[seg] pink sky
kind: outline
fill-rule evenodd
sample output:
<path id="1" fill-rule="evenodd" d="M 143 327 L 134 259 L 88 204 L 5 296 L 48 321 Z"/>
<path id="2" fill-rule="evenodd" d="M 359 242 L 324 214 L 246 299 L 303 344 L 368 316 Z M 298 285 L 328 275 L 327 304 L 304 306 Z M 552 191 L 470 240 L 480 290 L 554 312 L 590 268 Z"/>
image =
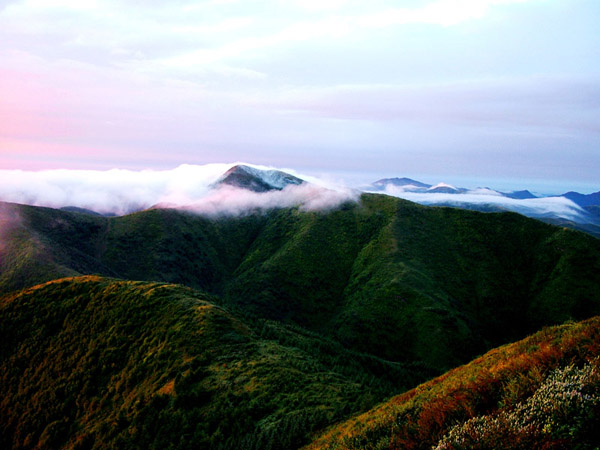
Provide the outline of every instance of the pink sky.
<path id="1" fill-rule="evenodd" d="M 594 0 L 451 0 L 354 2 L 345 0 L 275 4 L 266 0 L 197 3 L 190 1 L 136 5 L 130 2 L 101 0 L 84 4 L 67 0 L 11 0 L 0 5 L 0 168 L 38 170 L 46 168 L 173 168 L 185 163 L 199 164 L 240 160 L 315 171 L 396 176 L 540 178 L 595 184 L 600 170 L 600 92 L 600 4 Z"/>

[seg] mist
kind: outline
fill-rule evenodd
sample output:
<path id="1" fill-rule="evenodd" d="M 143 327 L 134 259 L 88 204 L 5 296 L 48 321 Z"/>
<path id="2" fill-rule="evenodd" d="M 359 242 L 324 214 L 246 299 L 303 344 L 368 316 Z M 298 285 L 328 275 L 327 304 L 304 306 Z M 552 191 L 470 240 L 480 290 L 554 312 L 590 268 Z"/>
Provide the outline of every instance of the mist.
<path id="1" fill-rule="evenodd" d="M 333 208 L 347 201 L 358 200 L 358 193 L 345 187 L 309 176 L 303 175 L 289 169 L 282 170 L 308 182 L 298 186 L 289 186 L 281 191 L 258 193 L 225 185 L 219 186 L 214 185 L 225 172 L 235 165 L 242 164 L 265 170 L 274 168 L 243 163 L 225 164 L 183 165 L 171 170 L 146 170 L 138 171 L 118 169 L 104 171 L 88 170 L 46 170 L 42 171 L 0 170 L 0 201 L 56 208 L 71 206 L 87 209 L 106 215 L 122 215 L 153 207 L 183 208 L 205 215 L 235 215 L 247 212 L 282 207 L 298 206 L 304 210 L 319 210 Z"/>
<path id="2" fill-rule="evenodd" d="M 290 185 L 279 191 L 274 191 L 259 193 L 228 186 L 224 186 L 214 190 L 197 201 L 183 206 L 184 209 L 204 215 L 212 216 L 225 215 L 239 215 L 258 210 L 263 211 L 276 208 L 299 206 L 301 210 L 308 211 L 332 209 L 348 201 L 358 201 L 359 192 L 350 190 L 333 190 L 311 184 L 305 183 L 301 185 Z"/>
<path id="3" fill-rule="evenodd" d="M 360 191 L 348 188 L 339 180 L 332 181 L 299 173 L 292 169 L 278 169 L 307 181 L 299 185 L 290 185 L 279 191 L 257 192 L 224 184 L 217 183 L 224 173 L 234 166 L 242 164 L 262 170 L 271 170 L 275 167 L 237 163 L 225 164 L 184 165 L 168 170 L 133 170 L 115 169 L 103 171 L 95 170 L 48 170 L 40 171 L 0 170 L 0 201 L 56 208 L 71 207 L 83 208 L 106 215 L 122 215 L 154 207 L 183 209 L 206 216 L 237 215 L 272 209 L 297 206 L 302 210 L 326 210 L 337 207 L 347 201 L 359 201 Z M 589 215 L 575 203 L 563 197 L 547 197 L 521 200 L 508 198 L 493 190 L 487 189 L 474 189 L 458 194 L 412 192 L 410 186 L 400 187 L 389 185 L 383 193 L 425 205 L 440 205 L 489 210 L 507 210 L 538 218 L 560 218 L 582 223 L 590 221 Z"/>
<path id="4" fill-rule="evenodd" d="M 388 185 L 384 192 L 389 195 L 430 206 L 437 205 L 461 207 L 467 207 L 471 206 L 481 208 L 488 207 L 492 209 L 503 210 L 515 212 L 531 217 L 542 218 L 560 218 L 582 223 L 588 223 L 587 212 L 570 200 L 564 197 L 546 197 L 527 199 L 514 199 L 505 197 L 495 191 L 483 188 L 470 190 L 460 194 L 438 193 L 423 193 L 411 192 L 410 189 Z"/>

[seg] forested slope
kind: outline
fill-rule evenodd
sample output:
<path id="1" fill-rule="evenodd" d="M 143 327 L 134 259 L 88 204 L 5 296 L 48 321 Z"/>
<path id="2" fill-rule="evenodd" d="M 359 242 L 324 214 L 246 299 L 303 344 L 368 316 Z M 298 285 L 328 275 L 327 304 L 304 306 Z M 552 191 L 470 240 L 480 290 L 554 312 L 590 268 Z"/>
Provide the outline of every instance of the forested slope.
<path id="1" fill-rule="evenodd" d="M 328 212 L 306 212 L 293 207 L 234 217 L 209 218 L 178 210 L 150 210 L 122 217 L 106 218 L 42 208 L 5 204 L 2 209 L 12 211 L 12 223 L 3 227 L 6 243 L 0 251 L 0 288 L 5 292 L 62 276 L 97 274 L 128 279 L 180 283 L 217 295 L 221 304 L 265 318 L 298 325 L 334 339 L 349 348 L 397 361 L 422 361 L 441 370 L 448 369 L 489 348 L 522 337 L 544 326 L 600 314 L 600 241 L 582 233 L 549 225 L 512 213 L 483 213 L 447 208 L 432 208 L 381 195 L 363 195 L 362 200 Z"/>

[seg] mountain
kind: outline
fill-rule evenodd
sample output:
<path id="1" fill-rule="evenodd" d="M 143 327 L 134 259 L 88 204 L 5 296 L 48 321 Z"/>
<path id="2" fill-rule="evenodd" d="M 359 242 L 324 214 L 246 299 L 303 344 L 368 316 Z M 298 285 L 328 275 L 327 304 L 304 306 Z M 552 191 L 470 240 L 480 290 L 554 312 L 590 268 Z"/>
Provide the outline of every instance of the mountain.
<path id="1" fill-rule="evenodd" d="M 371 184 L 371 186 L 378 190 L 385 190 L 388 185 L 399 187 L 410 187 L 421 188 L 426 189 L 432 186 L 409 178 L 402 177 L 404 178 L 389 178 L 381 179 Z"/>
<path id="2" fill-rule="evenodd" d="M 600 218 L 600 205 L 591 205 L 593 206 L 588 206 L 584 208 L 593 216 L 597 218 Z"/>
<path id="3" fill-rule="evenodd" d="M 363 194 L 360 199 L 328 210 L 309 211 L 301 207 L 276 208 L 239 215 L 205 216 L 182 210 L 156 208 L 120 217 L 107 217 L 0 202 L 0 382 L 4 388 L 0 404 L 0 448 L 94 449 L 99 448 L 296 448 L 310 443 L 317 432 L 338 423 L 351 440 L 341 442 L 327 434 L 313 445 L 337 445 L 343 448 L 414 448 L 437 445 L 469 432 L 469 416 L 486 423 L 510 417 L 512 405 L 527 407 L 530 394 L 540 395 L 575 362 L 575 377 L 594 379 L 586 361 L 598 355 L 598 319 L 576 324 L 572 322 L 600 315 L 600 241 L 588 235 L 510 213 L 489 214 L 452 208 L 428 207 L 380 194 Z M 569 414 L 575 426 L 561 434 L 562 418 L 552 415 L 541 431 L 514 439 L 531 449 L 531 438 L 544 445 L 552 438 L 587 445 L 597 410 L 577 403 Z M 474 370 L 456 369 L 390 402 L 402 406 L 401 415 L 385 406 L 349 423 L 343 421 L 498 346 L 518 340 L 546 326 L 568 322 L 523 346 L 500 348 L 468 365 Z M 586 386 L 581 395 L 597 392 L 595 385 Z M 450 422 L 464 428 L 448 434 Z M 502 428 L 489 435 L 501 442 Z"/>
<path id="4" fill-rule="evenodd" d="M 416 202 L 424 205 L 452 207 L 484 212 L 495 212 L 510 211 L 550 223 L 557 224 L 589 233 L 593 236 L 600 237 L 600 215 L 598 211 L 600 200 L 600 193 L 585 195 L 574 192 L 567 193 L 560 197 L 538 197 L 526 190 L 504 193 L 487 188 L 479 188 L 471 190 L 440 183 L 434 186 L 427 185 L 405 178 L 396 178 L 380 180 L 362 189 L 363 192 L 374 192 L 385 191 L 386 194 Z"/>
<path id="5" fill-rule="evenodd" d="M 13 222 L 4 228 L 4 245 L 0 252 L 0 292 L 7 292 L 66 276 L 96 274 L 127 279 L 180 283 L 218 296 L 218 303 L 262 318 L 298 325 L 341 343 L 344 347 L 394 361 L 425 363 L 437 370 L 447 370 L 494 346 L 520 338 L 544 326 L 600 314 L 600 241 L 583 234 L 551 226 L 512 213 L 486 214 L 456 209 L 426 207 L 388 196 L 364 194 L 360 202 L 322 213 L 283 208 L 259 214 L 214 219 L 176 210 L 151 210 L 116 218 L 96 217 L 44 208 L 4 204 Z"/>
<path id="6" fill-rule="evenodd" d="M 475 439 L 472 448 L 528 448 L 593 448 L 599 442 L 600 396 L 600 318 L 549 328 L 519 342 L 498 348 L 467 364 L 377 405 L 395 388 L 399 394 L 428 375 L 424 368 L 390 362 L 344 349 L 338 344 L 301 329 L 233 313 L 216 305 L 213 297 L 182 286 L 161 283 L 124 281 L 91 276 L 57 280 L 0 297 L 0 379 L 4 391 L 0 403 L 0 447 L 15 449 L 37 448 L 76 449 L 120 448 L 294 449 L 308 444 L 310 448 L 456 448 L 449 445 Z M 329 429 L 311 444 L 316 432 Z"/>
<path id="7" fill-rule="evenodd" d="M 0 447 L 6 449 L 52 448 L 71 449 L 117 448 L 122 449 L 170 448 L 175 449 L 202 448 L 227 449 L 297 448 L 307 442 L 311 433 L 389 396 L 392 390 L 424 378 L 417 369 L 350 352 L 331 342 L 273 323 L 240 318 L 215 305 L 211 297 L 182 286 L 159 283 L 121 281 L 89 276 L 57 280 L 0 297 L 0 378 L 3 394 L 0 400 Z"/>
<path id="8" fill-rule="evenodd" d="M 89 209 L 77 207 L 75 206 L 66 206 L 66 207 L 59 208 L 64 211 L 73 212 L 97 216 L 103 215 L 99 213 Z"/>
<path id="9" fill-rule="evenodd" d="M 305 181 L 282 171 L 276 170 L 263 170 L 244 165 L 236 165 L 227 171 L 215 184 L 215 186 L 227 185 L 256 192 L 265 192 L 275 190 L 281 190 L 287 186 L 292 185 L 298 185 L 304 183 Z"/>
<path id="10" fill-rule="evenodd" d="M 571 191 L 561 195 L 566 198 L 567 198 L 580 206 L 584 207 L 593 206 L 600 206 L 600 191 L 590 194 L 583 194 L 576 192 Z"/>
<path id="11" fill-rule="evenodd" d="M 505 193 L 501 193 L 504 197 L 521 200 L 525 199 L 529 199 L 538 198 L 528 190 L 519 190 L 521 191 L 516 191 Z"/>
<path id="12" fill-rule="evenodd" d="M 438 185 L 432 186 L 425 191 L 428 193 L 435 193 L 454 194 L 458 194 L 465 193 L 467 190 L 463 188 L 457 188 L 451 185 L 444 183 L 439 183 Z"/>
<path id="13" fill-rule="evenodd" d="M 595 449 L 600 442 L 600 431 L 597 426 L 600 416 L 600 317 L 586 321 L 545 329 L 522 341 L 495 349 L 464 366 L 458 368 L 383 403 L 372 410 L 331 428 L 305 449 L 309 450 L 340 449 L 353 450 L 366 449 L 378 450 L 389 449 L 565 449 L 570 448 Z"/>

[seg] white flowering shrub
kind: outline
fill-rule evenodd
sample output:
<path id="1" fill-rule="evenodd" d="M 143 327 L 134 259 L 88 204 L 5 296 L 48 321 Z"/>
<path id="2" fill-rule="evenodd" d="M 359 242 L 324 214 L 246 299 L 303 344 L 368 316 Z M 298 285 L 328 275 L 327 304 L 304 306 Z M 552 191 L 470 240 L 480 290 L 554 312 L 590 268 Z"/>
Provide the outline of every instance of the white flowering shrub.
<path id="1" fill-rule="evenodd" d="M 492 415 L 479 416 L 453 427 L 445 434 L 434 448 L 436 450 L 479 449 L 495 449 L 566 448 L 591 449 L 600 448 L 600 360 L 596 359 L 582 367 L 569 366 L 555 370 L 550 374 L 532 396 L 512 409 L 504 410 Z"/>

